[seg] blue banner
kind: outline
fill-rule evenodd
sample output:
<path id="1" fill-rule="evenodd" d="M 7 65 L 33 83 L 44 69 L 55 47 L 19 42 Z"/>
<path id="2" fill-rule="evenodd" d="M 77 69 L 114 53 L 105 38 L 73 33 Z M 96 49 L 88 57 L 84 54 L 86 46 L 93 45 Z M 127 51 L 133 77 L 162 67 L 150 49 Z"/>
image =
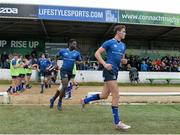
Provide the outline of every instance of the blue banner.
<path id="1" fill-rule="evenodd" d="M 104 23 L 110 22 L 117 23 L 118 21 L 118 10 L 105 9 L 89 8 L 70 7 L 50 6 L 39 6 L 38 17 L 40 19 L 60 20 L 80 21 L 95 22 L 106 22 Z"/>

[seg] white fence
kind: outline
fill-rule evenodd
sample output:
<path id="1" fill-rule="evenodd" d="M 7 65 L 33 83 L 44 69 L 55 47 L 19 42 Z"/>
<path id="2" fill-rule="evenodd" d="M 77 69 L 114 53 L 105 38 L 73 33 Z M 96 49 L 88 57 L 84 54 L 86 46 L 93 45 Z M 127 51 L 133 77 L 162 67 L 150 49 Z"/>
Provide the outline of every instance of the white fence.
<path id="1" fill-rule="evenodd" d="M 149 83 L 149 81 L 145 79 L 148 78 L 180 78 L 180 72 L 139 72 L 139 75 L 140 83 Z M 102 71 L 78 71 L 75 79 L 79 82 L 103 82 Z M 121 71 L 123 72 L 119 72 L 118 81 L 118 82 L 123 83 L 130 83 L 129 76 L 129 72 L 125 71 Z M 164 80 L 157 80 L 157 81 L 154 82 L 157 83 L 155 82 L 159 83 L 168 83 Z M 172 80 L 171 83 L 180 83 L 180 80 Z"/>
<path id="2" fill-rule="evenodd" d="M 78 71 L 76 76 L 75 79 L 79 82 L 103 82 L 102 71 L 80 71 L 82 70 Z M 145 79 L 147 78 L 180 78 L 180 72 L 139 72 L 139 75 L 140 83 L 149 83 L 149 81 Z M 129 72 L 125 71 L 121 71 L 123 72 L 119 72 L 118 81 L 118 82 L 123 83 L 128 83 L 130 82 L 129 77 Z M 7 69 L 0 69 L 0 80 L 11 80 L 10 73 L 11 72 Z M 32 75 L 31 80 L 36 81 L 37 81 L 38 77 L 38 73 L 37 71 L 33 71 Z M 158 80 L 154 82 L 161 83 L 168 83 L 164 80 Z M 180 80 L 172 80 L 171 83 L 180 83 Z"/>
<path id="3" fill-rule="evenodd" d="M 11 80 L 10 71 L 9 69 L 0 69 L 0 80 Z M 36 81 L 37 81 L 38 77 L 38 72 L 35 70 L 33 70 L 31 78 L 31 80 Z"/>

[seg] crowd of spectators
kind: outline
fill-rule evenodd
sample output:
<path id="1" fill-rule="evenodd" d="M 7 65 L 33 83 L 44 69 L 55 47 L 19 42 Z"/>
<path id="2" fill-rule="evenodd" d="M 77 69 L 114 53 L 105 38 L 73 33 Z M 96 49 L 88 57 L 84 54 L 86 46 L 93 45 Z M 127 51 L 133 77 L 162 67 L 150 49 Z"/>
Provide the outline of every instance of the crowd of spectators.
<path id="1" fill-rule="evenodd" d="M 121 65 L 121 71 L 129 71 L 131 67 L 133 67 L 137 68 L 138 71 L 142 71 L 147 72 L 147 71 L 164 72 L 180 72 L 180 56 L 176 57 L 172 56 L 165 56 L 154 60 L 149 57 L 141 57 L 133 55 L 126 55 L 126 58 L 128 61 L 126 65 Z M 101 70 L 103 69 L 102 65 L 98 64 L 98 62 L 94 61 L 90 61 L 88 57 L 86 57 L 88 56 L 84 57 L 83 62 L 82 64 L 78 66 L 78 69 L 83 70 Z"/>
<path id="2" fill-rule="evenodd" d="M 132 56 L 127 56 L 125 57 L 129 60 L 128 61 L 127 65 L 122 68 L 124 70 L 129 70 L 129 68 L 134 67 L 135 67 L 139 70 L 137 71 L 145 71 L 143 72 L 149 71 L 170 72 L 180 72 L 180 56 L 176 57 L 172 56 L 164 56 L 160 58 L 156 59 L 154 59 L 154 60 L 149 57 L 142 57 L 136 56 L 130 55 Z"/>
<path id="3" fill-rule="evenodd" d="M 128 61 L 126 65 L 121 65 L 121 71 L 129 71 L 131 67 L 133 67 L 137 68 L 138 71 L 142 71 L 147 72 L 147 71 L 166 72 L 180 72 L 180 56 L 164 56 L 160 58 L 156 59 L 152 59 L 149 57 L 143 57 L 132 55 L 127 55 L 125 56 Z M 89 57 L 88 56 L 84 56 L 83 58 L 83 62 L 77 67 L 79 70 L 102 70 L 103 68 L 103 66 L 96 61 L 90 61 Z M 5 51 L 4 53 L 0 55 L 0 68 L 9 69 L 10 65 L 9 63 L 10 63 L 11 56 L 9 56 Z M 31 54 L 33 55 L 31 56 L 36 57 L 34 53 Z"/>

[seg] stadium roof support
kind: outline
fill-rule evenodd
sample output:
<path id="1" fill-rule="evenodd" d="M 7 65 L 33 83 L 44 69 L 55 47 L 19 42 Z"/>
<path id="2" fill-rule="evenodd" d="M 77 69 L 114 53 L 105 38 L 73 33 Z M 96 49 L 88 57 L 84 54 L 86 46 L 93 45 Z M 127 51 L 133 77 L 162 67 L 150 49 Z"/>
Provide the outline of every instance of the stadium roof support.
<path id="1" fill-rule="evenodd" d="M 47 39 L 49 39 L 49 36 L 45 25 L 43 21 L 44 20 L 40 20 L 40 22 L 42 26 L 42 27 Z"/>

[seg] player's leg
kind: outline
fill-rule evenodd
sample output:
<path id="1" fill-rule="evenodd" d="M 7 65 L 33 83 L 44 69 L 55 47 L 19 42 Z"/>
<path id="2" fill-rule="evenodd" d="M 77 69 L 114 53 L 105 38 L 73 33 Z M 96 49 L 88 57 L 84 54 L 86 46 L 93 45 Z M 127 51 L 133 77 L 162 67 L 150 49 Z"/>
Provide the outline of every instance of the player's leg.
<path id="1" fill-rule="evenodd" d="M 41 86 L 41 92 L 39 93 L 43 93 L 44 89 L 44 76 L 42 75 L 40 76 Z"/>
<path id="2" fill-rule="evenodd" d="M 82 110 L 83 108 L 84 110 L 85 104 L 87 104 L 91 101 L 93 101 L 103 99 L 107 99 L 110 93 L 110 92 L 109 88 L 108 88 L 106 83 L 105 83 L 101 94 L 95 94 L 90 96 L 83 99 L 81 99 Z"/>
<path id="3" fill-rule="evenodd" d="M 66 71 L 62 70 L 60 72 L 60 76 L 61 80 L 60 85 L 55 94 L 50 100 L 50 108 L 53 108 L 54 104 L 54 102 L 60 94 L 61 91 L 64 91 L 61 89 L 64 89 L 65 85 L 63 87 L 63 82 L 66 82 L 66 81 L 63 80 L 67 80 L 67 82 L 68 84 L 68 75 Z M 58 101 L 59 106 L 61 106 L 61 102 L 62 104 L 61 100 L 59 103 Z M 63 96 L 64 98 L 64 95 Z"/>
<path id="4" fill-rule="evenodd" d="M 40 71 L 40 77 L 41 89 L 40 93 L 43 93 L 44 91 L 44 89 L 45 85 L 44 87 L 45 83 L 44 85 L 45 75 L 44 71 Z"/>
<path id="5" fill-rule="evenodd" d="M 29 77 L 27 72 L 25 76 L 26 84 L 26 88 L 29 89 L 28 87 L 29 85 Z"/>
<path id="6" fill-rule="evenodd" d="M 56 82 L 58 74 L 58 70 L 54 70 L 54 84 Z"/>
<path id="7" fill-rule="evenodd" d="M 47 80 L 48 74 L 48 72 L 47 71 L 43 71 L 44 80 L 43 83 L 44 88 L 48 88 L 48 83 L 47 85 L 48 78 Z"/>
<path id="8" fill-rule="evenodd" d="M 11 86 L 9 90 L 10 94 L 11 94 L 15 93 L 16 89 L 16 76 L 12 76 L 12 81 Z"/>
<path id="9" fill-rule="evenodd" d="M 26 76 L 26 88 L 29 89 L 33 86 L 30 86 L 30 79 L 32 74 L 31 73 L 27 73 Z"/>
<path id="10" fill-rule="evenodd" d="M 16 79 L 18 79 L 14 76 L 12 79 L 12 89 L 11 93 L 15 93 L 16 91 Z"/>
<path id="11" fill-rule="evenodd" d="M 18 85 L 19 89 L 17 90 L 22 91 L 24 90 L 24 82 L 25 84 L 24 78 L 24 74 L 20 74 L 19 77 L 19 87 Z"/>
<path id="12" fill-rule="evenodd" d="M 15 79 L 14 77 L 14 93 L 17 94 L 18 94 L 17 91 L 19 90 L 18 87 L 20 83 L 18 82 L 20 82 L 19 77 L 18 75 Z"/>
<path id="13" fill-rule="evenodd" d="M 18 77 L 17 76 L 15 83 L 16 81 L 16 91 L 20 91 L 21 89 L 21 74 L 19 74 Z"/>
<path id="14" fill-rule="evenodd" d="M 62 89 L 60 90 L 59 97 L 58 106 L 57 107 L 60 112 L 62 109 L 62 99 L 64 96 L 66 89 L 67 91 L 68 84 L 68 80 L 69 82 L 68 78 L 63 78 L 62 81 Z"/>
<path id="15" fill-rule="evenodd" d="M 60 112 L 62 109 L 62 98 L 64 97 L 65 91 L 66 91 L 68 86 L 68 82 L 69 82 L 71 77 L 71 73 L 65 70 L 61 70 L 60 74 L 61 78 L 62 88 L 60 91 L 58 104 L 57 108 Z"/>
<path id="16" fill-rule="evenodd" d="M 73 84 L 70 80 L 69 84 L 68 89 L 69 87 L 68 91 L 69 91 L 68 95 L 68 99 L 71 99 L 72 96 Z"/>
<path id="17" fill-rule="evenodd" d="M 119 112 L 117 111 L 119 111 L 118 107 L 119 97 L 119 91 L 118 90 L 117 81 L 108 81 L 107 84 L 109 88 L 112 88 L 110 89 L 112 96 L 112 111 L 114 118 L 114 123 L 117 124 L 120 122 Z"/>
<path id="18" fill-rule="evenodd" d="M 21 79 L 21 89 L 22 91 L 25 90 L 25 82 L 26 84 L 25 78 L 25 74 L 22 74 Z"/>
<path id="19" fill-rule="evenodd" d="M 51 75 L 51 79 L 53 82 L 54 84 L 56 82 L 56 78 L 57 74 L 55 70 L 56 69 L 53 69 Z"/>
<path id="20" fill-rule="evenodd" d="M 60 85 L 55 94 L 50 100 L 50 108 L 53 108 L 55 100 L 56 100 L 60 93 L 60 91 L 62 88 L 62 83 L 60 81 Z"/>
<path id="21" fill-rule="evenodd" d="M 48 75 L 45 75 L 44 78 L 44 82 L 46 90 L 48 87 Z"/>
<path id="22" fill-rule="evenodd" d="M 21 87 L 20 85 L 21 81 L 20 75 L 18 75 L 15 80 L 16 90 L 16 91 L 20 91 Z"/>
<path id="23" fill-rule="evenodd" d="M 17 87 L 19 87 L 18 91 L 21 91 L 23 89 L 22 86 L 22 74 L 20 74 L 19 77 L 19 84 L 18 82 L 19 86 Z"/>
<path id="24" fill-rule="evenodd" d="M 46 71 L 44 74 L 44 85 L 47 90 L 48 87 L 48 75 Z"/>
<path id="25" fill-rule="evenodd" d="M 79 85 L 77 81 L 75 81 L 75 76 L 77 75 L 73 74 L 71 80 L 73 84 L 73 86 L 77 86 L 75 88 L 75 90 L 79 88 Z"/>
<path id="26" fill-rule="evenodd" d="M 111 91 L 110 90 L 107 85 L 107 83 L 104 84 L 104 90 L 103 88 L 101 95 L 100 93 L 100 98 L 103 99 L 107 99 L 110 94 Z"/>
<path id="27" fill-rule="evenodd" d="M 52 70 L 51 75 L 51 80 L 54 84 L 55 83 L 54 74 L 54 70 Z"/>
<path id="28" fill-rule="evenodd" d="M 49 71 L 48 76 L 48 87 L 51 88 L 51 83 L 52 71 Z"/>
<path id="29" fill-rule="evenodd" d="M 81 100 L 82 108 L 84 108 L 85 104 L 87 104 L 91 101 L 98 100 L 102 99 L 107 98 L 110 93 L 110 91 L 106 83 L 106 81 L 108 81 L 112 79 L 112 77 L 110 76 L 112 76 L 107 70 L 103 70 L 103 77 L 105 82 L 102 93 L 101 95 L 97 94 L 92 95 L 86 98 Z"/>
<path id="30" fill-rule="evenodd" d="M 116 128 L 121 129 L 128 129 L 131 127 L 121 122 L 121 119 L 119 115 L 119 109 L 118 105 L 120 96 L 119 97 L 119 92 L 118 85 L 116 80 L 111 80 L 113 81 L 107 81 L 108 89 L 109 87 L 112 95 L 112 112 L 114 119 L 114 123 L 116 127 Z"/>
<path id="31" fill-rule="evenodd" d="M 11 74 L 11 78 L 12 78 L 10 87 L 7 89 L 7 92 L 11 94 L 13 93 L 12 88 L 13 90 L 13 84 L 14 80 L 13 82 L 15 76 L 12 76 Z"/>
<path id="32" fill-rule="evenodd" d="M 67 91 L 66 89 L 65 95 L 65 99 L 71 99 L 72 95 L 72 93 L 73 85 L 71 79 L 68 84 Z"/>
<path id="33" fill-rule="evenodd" d="M 110 89 L 112 96 L 112 105 L 114 106 L 118 106 L 119 100 L 119 94 L 118 85 L 116 80 L 111 80 L 113 81 L 107 81 L 107 85 Z"/>
<path id="34" fill-rule="evenodd" d="M 21 83 L 22 87 L 22 90 L 23 92 L 26 88 L 26 72 L 27 72 L 25 68 L 22 70 L 22 77 L 21 75 L 22 79 L 22 85 Z"/>

